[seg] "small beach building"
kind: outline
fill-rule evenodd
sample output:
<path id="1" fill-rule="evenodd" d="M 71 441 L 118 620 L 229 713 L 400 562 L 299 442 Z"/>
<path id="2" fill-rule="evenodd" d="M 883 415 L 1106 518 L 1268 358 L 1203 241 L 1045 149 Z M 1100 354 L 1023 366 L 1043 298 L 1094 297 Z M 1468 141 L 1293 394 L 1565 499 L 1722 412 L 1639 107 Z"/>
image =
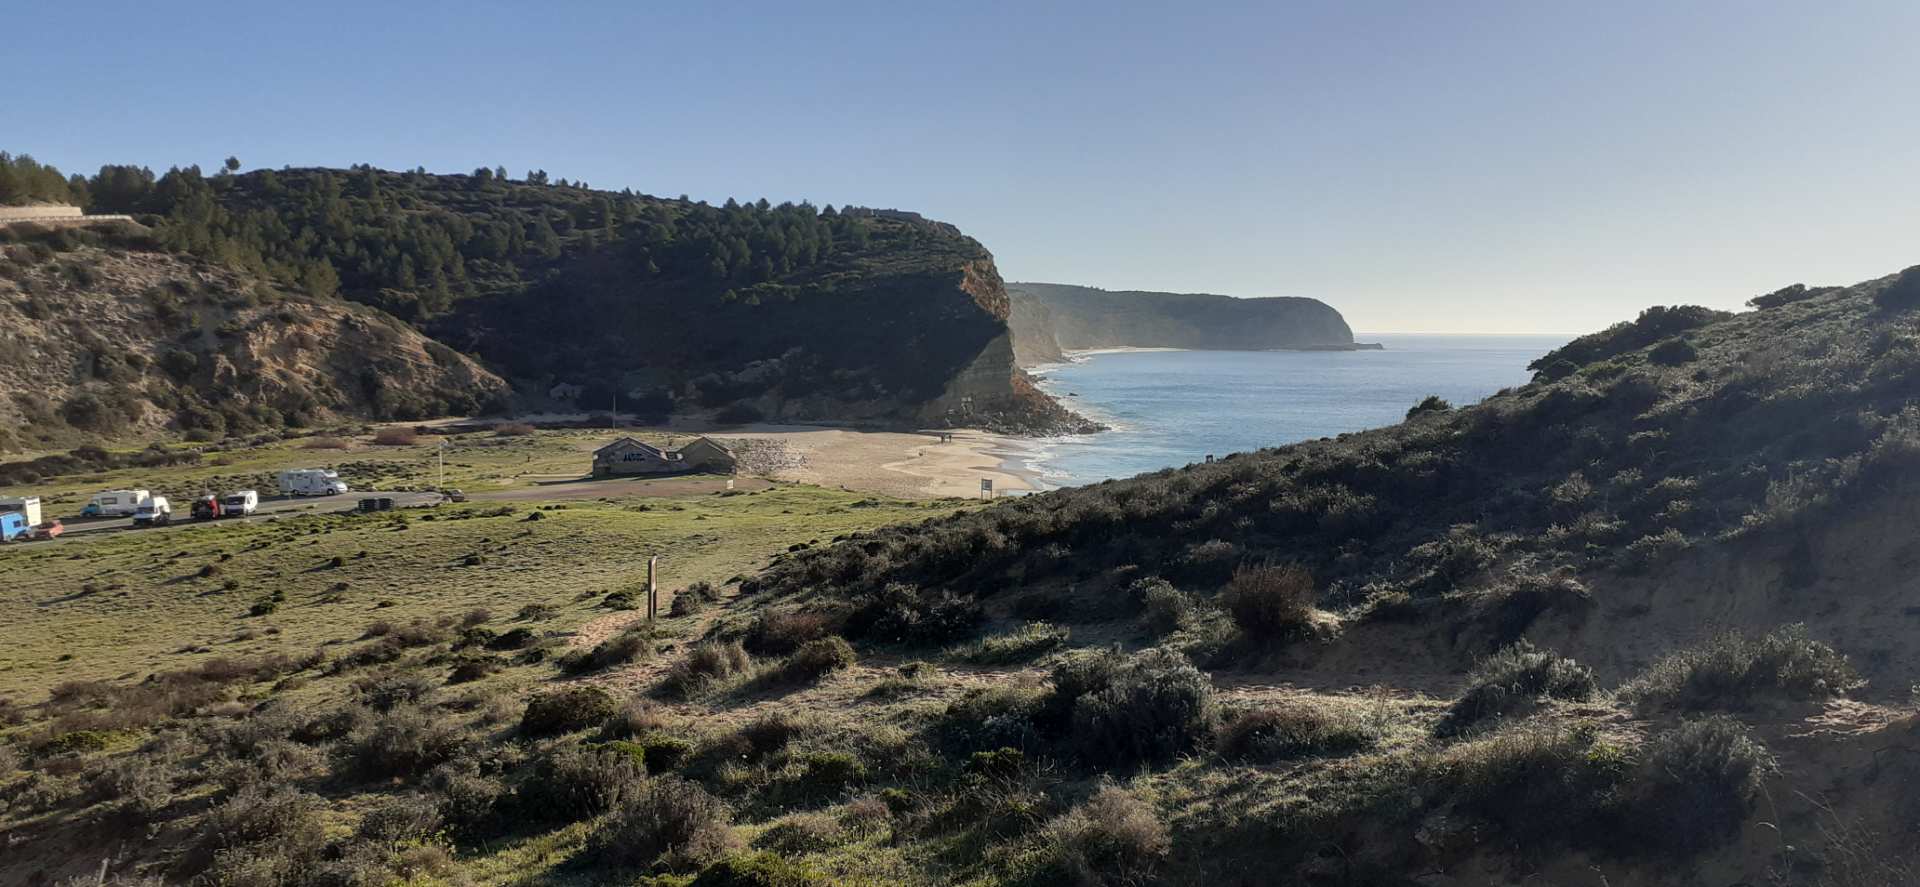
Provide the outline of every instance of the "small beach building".
<path id="1" fill-rule="evenodd" d="M 700 471 L 731 474 L 738 468 L 738 457 L 729 447 L 703 436 L 676 450 L 665 450 L 630 437 L 623 437 L 596 450 L 593 455 L 592 475 L 596 477 L 643 475 L 659 475 Z"/>
<path id="2" fill-rule="evenodd" d="M 738 466 L 738 459 L 735 453 L 729 448 L 708 437 L 700 436 L 677 451 L 688 470 L 722 473 L 734 473 Z"/>
<path id="3" fill-rule="evenodd" d="M 593 455 L 592 474 L 596 477 L 667 474 L 687 470 L 678 454 L 663 450 L 630 437 L 623 437 L 596 450 Z"/>

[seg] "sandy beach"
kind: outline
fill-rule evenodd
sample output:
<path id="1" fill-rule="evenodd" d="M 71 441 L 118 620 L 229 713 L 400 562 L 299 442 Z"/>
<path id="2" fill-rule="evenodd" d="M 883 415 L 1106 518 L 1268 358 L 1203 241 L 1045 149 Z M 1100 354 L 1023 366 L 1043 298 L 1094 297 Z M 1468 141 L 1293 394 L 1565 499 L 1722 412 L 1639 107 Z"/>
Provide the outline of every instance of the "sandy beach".
<path id="1" fill-rule="evenodd" d="M 981 479 L 991 479 L 997 492 L 1030 491 L 1039 488 L 1031 476 L 1006 464 L 1002 454 L 1018 448 L 1018 444 L 987 432 L 965 429 L 953 430 L 951 440 L 943 443 L 936 433 L 861 431 L 803 426 L 752 426 L 712 432 L 720 438 L 781 441 L 797 459 L 797 464 L 774 471 L 773 478 L 907 498 L 978 497 Z"/>

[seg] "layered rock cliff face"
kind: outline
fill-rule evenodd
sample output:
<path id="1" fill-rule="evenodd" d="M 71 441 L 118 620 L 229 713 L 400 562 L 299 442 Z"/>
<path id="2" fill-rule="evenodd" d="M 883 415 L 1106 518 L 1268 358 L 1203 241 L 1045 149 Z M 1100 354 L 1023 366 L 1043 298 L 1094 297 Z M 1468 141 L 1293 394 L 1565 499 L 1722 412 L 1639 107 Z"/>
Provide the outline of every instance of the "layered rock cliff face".
<path id="1" fill-rule="evenodd" d="M 1353 333 L 1337 310 L 1317 300 L 1306 298 L 1236 298 L 1220 295 L 1101 290 L 1095 288 L 1043 283 L 1010 283 L 1017 352 L 1024 367 L 1060 359 L 1060 351 L 1113 347 L 1163 347 L 1197 349 L 1252 350 L 1353 346 Z"/>
<path id="2" fill-rule="evenodd" d="M 1018 332 L 1008 326 L 1014 309 L 1010 297 L 990 258 L 969 262 L 963 272 L 959 288 L 973 297 L 975 304 L 999 322 L 999 330 L 962 369 L 953 375 L 939 396 L 921 407 L 922 422 L 945 426 L 983 425 L 1013 432 L 1095 431 L 1095 426 L 1066 410 L 1031 383 L 1017 359 Z"/>
<path id="3" fill-rule="evenodd" d="M 481 365 L 374 308 L 287 293 L 243 274 L 166 253 L 80 247 L 52 254 L 14 245 L 0 247 L 0 443 L 0 451 L 62 446 L 84 439 L 141 437 L 170 432 L 207 436 L 321 422 L 339 417 L 405 419 L 496 409 L 505 404 L 506 383 Z"/>

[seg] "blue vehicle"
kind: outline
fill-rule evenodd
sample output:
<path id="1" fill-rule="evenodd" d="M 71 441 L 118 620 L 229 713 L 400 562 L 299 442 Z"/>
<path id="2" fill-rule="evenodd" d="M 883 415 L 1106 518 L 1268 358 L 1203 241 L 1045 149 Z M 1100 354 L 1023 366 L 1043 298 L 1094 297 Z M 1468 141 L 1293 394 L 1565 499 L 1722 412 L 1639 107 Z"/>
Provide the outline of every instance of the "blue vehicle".
<path id="1" fill-rule="evenodd" d="M 27 523 L 26 516 L 19 512 L 0 512 L 0 542 L 6 542 L 24 539 L 32 526 Z"/>

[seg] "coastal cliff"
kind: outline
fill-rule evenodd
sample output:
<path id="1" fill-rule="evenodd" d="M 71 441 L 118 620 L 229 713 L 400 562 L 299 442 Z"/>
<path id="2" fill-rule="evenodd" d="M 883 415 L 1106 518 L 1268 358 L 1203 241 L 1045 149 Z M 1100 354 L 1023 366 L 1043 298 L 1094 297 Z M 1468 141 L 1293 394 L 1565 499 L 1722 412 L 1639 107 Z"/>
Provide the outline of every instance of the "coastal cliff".
<path id="1" fill-rule="evenodd" d="M 91 291 L 103 259 L 168 269 L 189 296 L 204 290 L 188 273 L 232 278 L 228 303 L 254 291 L 275 293 L 274 316 L 286 325 L 329 325 L 349 315 L 395 333 L 394 342 L 336 348 L 324 362 L 332 376 L 370 381 L 348 386 L 302 382 L 291 395 L 272 390 L 204 405 L 232 413 L 222 426 L 172 401 L 132 422 L 95 423 L 125 436 L 245 429 L 335 418 L 421 418 L 485 407 L 561 411 L 619 410 L 655 421 L 675 416 L 728 423 L 774 420 L 874 426 L 969 425 L 1038 434 L 1088 427 L 1033 386 L 1018 367 L 1009 295 L 986 248 L 951 225 L 900 210 L 726 201 L 723 205 L 594 189 L 533 174 L 521 181 L 484 168 L 463 176 L 371 169 L 282 169 L 208 177 L 191 167 L 156 177 L 146 168 L 109 166 L 90 183 L 87 212 L 120 214 L 138 221 L 82 230 L 58 227 L 39 217 L 7 225 L 0 246 L 0 274 L 44 302 L 62 287 Z M 0 379 L 46 372 L 15 340 L 33 330 L 0 315 Z M 182 350 L 157 327 L 141 327 L 122 343 L 139 355 Z M 47 415 L 96 413 L 91 401 L 69 405 L 65 389 L 45 389 Z M 411 354 L 429 348 L 443 371 L 410 371 Z M 59 220 L 78 209 L 12 210 Z"/>
<path id="2" fill-rule="evenodd" d="M 1024 366 L 1060 360 L 1064 351 L 1111 347 L 1164 347 L 1209 350 L 1240 350 L 1356 348 L 1351 330 L 1337 310 L 1311 297 L 1237 298 L 1222 295 L 1102 290 L 1097 288 L 1045 283 L 1010 283 L 1016 355 Z"/>

